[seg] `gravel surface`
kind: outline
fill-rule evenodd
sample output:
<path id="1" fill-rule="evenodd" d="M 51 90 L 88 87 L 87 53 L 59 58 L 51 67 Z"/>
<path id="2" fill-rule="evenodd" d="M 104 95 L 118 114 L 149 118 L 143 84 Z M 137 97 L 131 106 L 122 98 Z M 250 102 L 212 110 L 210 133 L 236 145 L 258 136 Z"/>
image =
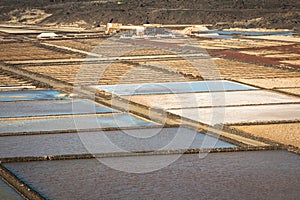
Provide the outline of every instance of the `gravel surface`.
<path id="1" fill-rule="evenodd" d="M 288 145 L 293 145 L 300 148 L 300 136 L 299 138 L 300 130 L 300 123 L 291 123 L 289 124 L 275 124 L 261 125 L 241 126 L 232 126 L 232 127 L 242 131 L 244 131 L 251 134 L 255 136 L 266 138 L 274 141 Z"/>

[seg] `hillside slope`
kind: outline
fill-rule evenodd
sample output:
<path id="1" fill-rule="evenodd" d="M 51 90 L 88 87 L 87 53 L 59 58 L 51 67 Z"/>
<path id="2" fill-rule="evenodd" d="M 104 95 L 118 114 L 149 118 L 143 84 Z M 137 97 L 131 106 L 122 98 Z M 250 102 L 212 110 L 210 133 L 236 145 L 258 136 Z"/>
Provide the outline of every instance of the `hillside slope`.
<path id="1" fill-rule="evenodd" d="M 135 24 L 152 23 L 175 24 L 192 24 L 207 23 L 225 27 L 243 27 L 290 28 L 299 29 L 300 9 L 300 4 L 298 0 L 262 0 L 164 0 L 123 0 L 119 1 L 111 0 L 106 1 L 84 0 L 2 0 L 0 3 L 0 10 L 1 14 L 0 19 L 1 22 L 8 22 L 48 24 L 76 24 L 80 26 L 92 27 L 112 21 L 126 24 L 130 23 Z"/>

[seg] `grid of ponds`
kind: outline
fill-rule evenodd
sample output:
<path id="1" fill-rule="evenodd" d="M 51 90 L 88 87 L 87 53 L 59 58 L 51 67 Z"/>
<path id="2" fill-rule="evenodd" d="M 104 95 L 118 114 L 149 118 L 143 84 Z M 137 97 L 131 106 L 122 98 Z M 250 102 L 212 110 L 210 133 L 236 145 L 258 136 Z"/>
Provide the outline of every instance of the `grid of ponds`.
<path id="1" fill-rule="evenodd" d="M 129 113 L 123 113 L 88 100 L 72 100 L 66 95 L 54 90 L 37 90 L 0 92 L 0 161 L 9 158 L 10 161 L 0 163 L 1 167 L 7 168 L 10 172 L 46 199 L 185 199 L 296 199 L 300 194 L 300 162 L 299 155 L 283 151 L 241 151 L 251 149 L 251 145 L 244 148 L 237 142 L 229 143 L 217 137 L 209 136 L 204 133 L 183 127 L 171 128 L 162 127 L 162 125 Z M 225 115 L 226 123 L 251 122 L 252 119 L 271 120 L 299 120 L 299 101 L 295 98 L 264 91 L 251 86 L 232 81 L 219 80 L 198 82 L 106 85 L 94 86 L 94 88 L 119 95 L 136 97 L 136 104 L 146 99 L 139 99 L 147 96 L 172 95 L 184 96 L 180 102 L 183 108 L 171 103 L 172 98 L 157 105 L 169 112 L 199 122 L 199 114 L 206 119 L 210 111 L 203 107 L 224 106 L 207 100 L 207 93 L 218 93 L 227 97 L 225 104 L 231 116 Z M 0 199 L 24 199 L 17 193 L 0 178 Z M 209 149 L 200 153 L 192 152 L 193 154 L 174 153 L 173 150 L 185 150 L 187 149 Z M 28 162 L 25 157 L 41 159 L 38 161 Z M 86 154 L 91 154 L 96 158 L 84 159 Z M 221 153 L 207 153 L 214 148 Z M 200 109 L 208 110 L 206 117 Z M 164 151 L 161 155 L 150 153 Z M 150 108 L 158 106 L 143 104 Z M 117 153 L 130 153 L 125 156 Z M 209 119 L 203 122 L 209 124 Z M 150 103 L 157 101 L 153 98 Z M 241 34 L 231 32 L 227 34 Z M 243 108 L 237 107 L 243 104 Z"/>
<path id="2" fill-rule="evenodd" d="M 208 153 L 209 150 L 218 149 L 222 151 L 238 149 L 239 145 L 230 143 L 194 130 L 182 127 L 165 128 L 159 124 L 128 113 L 123 113 L 86 99 L 65 99 L 68 97 L 53 90 L 38 90 L 36 91 L 14 91 L 1 93 L 0 111 L 0 159 L 7 160 L 2 165 L 40 195 L 49 199 L 66 199 L 70 198 L 85 199 L 109 199 L 113 198 L 124 199 L 128 197 L 136 199 L 145 197 L 150 198 L 210 198 L 229 197 L 234 199 L 251 197 L 260 198 L 264 197 L 261 188 L 269 187 L 276 192 L 268 193 L 268 199 L 281 195 L 293 198 L 300 194 L 296 188 L 299 183 L 300 164 L 298 155 L 282 151 L 243 152 L 219 153 Z M 175 94 L 182 95 L 187 91 L 188 95 L 193 95 L 195 91 L 201 96 L 210 91 L 226 91 L 230 94 L 252 92 L 261 94 L 261 98 L 274 103 L 289 101 L 294 101 L 283 96 L 266 93 L 262 94 L 257 88 L 229 81 L 209 81 L 207 82 L 176 83 L 154 84 L 142 84 L 142 90 L 138 89 L 137 98 L 147 95 L 167 95 L 174 90 Z M 23 198 L 3 182 L 1 182 L 3 194 L 12 199 Z M 137 88 L 125 86 L 117 89 L 117 94 L 126 95 L 131 94 Z M 207 149 L 203 153 L 188 155 L 182 154 L 185 150 Z M 109 92 L 115 92 L 114 86 L 107 86 Z M 34 158 L 44 160 L 28 162 L 28 158 Z M 285 189 L 290 188 L 289 193 L 283 191 L 279 192 L 279 188 Z M 85 159 L 84 155 L 92 155 L 96 158 Z M 279 174 L 269 180 L 270 174 Z M 57 157 L 52 161 L 45 161 L 51 157 Z M 150 152 L 164 152 L 156 154 L 146 154 Z M 238 187 L 240 192 L 231 192 Z M 61 156 L 68 160 L 58 160 Z M 148 173 L 141 173 L 144 169 Z M 157 192 L 152 193 L 154 187 Z M 119 153 L 128 153 L 123 155 Z"/>

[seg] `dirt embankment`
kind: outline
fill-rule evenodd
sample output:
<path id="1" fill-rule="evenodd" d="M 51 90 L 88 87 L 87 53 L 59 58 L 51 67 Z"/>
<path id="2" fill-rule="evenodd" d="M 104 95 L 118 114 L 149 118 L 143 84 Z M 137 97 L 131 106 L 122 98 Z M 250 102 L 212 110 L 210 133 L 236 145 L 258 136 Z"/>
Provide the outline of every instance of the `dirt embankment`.
<path id="1" fill-rule="evenodd" d="M 218 28 L 235 27 L 245 27 L 250 28 L 254 27 L 299 29 L 300 8 L 300 4 L 298 0 L 285 0 L 284 2 L 280 0 L 188 0 L 162 0 L 158 1 L 154 0 L 122 0 L 118 1 L 114 0 L 99 1 L 91 0 L 15 0 L 2 0 L 0 3 L 0 13 L 1 11 L 0 21 L 4 22 L 11 21 L 25 23 L 34 21 L 41 24 L 78 24 L 82 26 L 92 27 L 112 21 L 126 24 L 130 23 L 134 24 L 151 23 L 176 24 L 190 24 L 209 23 L 214 25 Z M 42 11 L 46 14 L 41 16 Z M 28 17 L 24 17 L 24 12 Z M 35 17 L 39 19 L 34 20 Z"/>

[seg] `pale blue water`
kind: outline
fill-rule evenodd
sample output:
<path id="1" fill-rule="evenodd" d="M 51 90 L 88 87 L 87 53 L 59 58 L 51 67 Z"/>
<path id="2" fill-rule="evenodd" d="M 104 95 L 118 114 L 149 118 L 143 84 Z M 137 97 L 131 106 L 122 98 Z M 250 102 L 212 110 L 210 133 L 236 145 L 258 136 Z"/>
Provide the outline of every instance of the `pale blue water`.
<path id="1" fill-rule="evenodd" d="M 257 89 L 257 88 L 242 84 L 231 81 L 220 80 L 222 81 L 210 81 L 188 82 L 182 82 L 160 83 L 138 84 L 128 84 L 110 85 L 106 85 L 92 86 L 95 88 L 103 90 L 112 93 L 120 95 L 134 95 L 157 94 L 170 94 L 183 93 L 206 92 L 229 91 L 253 90 Z"/>
<path id="2" fill-rule="evenodd" d="M 156 128 L 151 128 L 147 129 L 140 129 L 121 131 L 109 131 L 87 132 L 82 132 L 78 134 L 74 133 L 68 134 L 45 134 L 39 135 L 17 136 L 0 137 L 0 158 L 32 156 L 48 156 L 59 155 L 80 154 L 93 153 L 91 154 L 104 153 L 108 153 L 126 151 L 144 151 L 167 150 L 171 150 L 197 148 L 228 148 L 237 147 L 234 145 L 229 143 L 186 128 L 164 128 L 160 129 Z M 121 150 L 110 148 L 110 144 L 116 145 Z M 174 138 L 178 133 L 179 139 Z"/>
<path id="3" fill-rule="evenodd" d="M 62 94 L 54 90 L 24 90 L 22 91 L 16 91 L 0 92 L 0 102 L 11 101 L 19 101 L 38 100 L 49 100 L 66 98 L 68 96 L 64 95 L 60 95 Z"/>
<path id="4" fill-rule="evenodd" d="M 90 115 L 78 117 L 79 116 L 67 117 L 45 118 L 41 119 L 21 120 L 2 120 L 0 124 L 0 134 L 7 133 L 17 133 L 40 132 L 63 131 L 69 130 L 73 131 L 87 130 L 103 128 L 119 128 L 142 127 L 147 127 L 158 126 L 150 122 L 147 122 L 130 115 L 126 114 L 107 114 L 100 116 L 94 115 Z"/>
<path id="5" fill-rule="evenodd" d="M 200 160 L 198 154 L 192 155 L 184 155 L 179 159 L 168 166 L 157 171 L 147 173 L 135 174 L 117 171 L 106 166 L 97 160 L 93 159 L 29 162 L 11 163 L 3 164 L 14 172 L 20 178 L 31 185 L 47 198 L 52 199 L 170 199 L 267 199 L 299 199 L 300 191 L 300 156 L 286 151 L 256 151 L 250 152 L 211 153 Z M 157 156 L 137 157 L 131 158 L 132 162 L 142 159 L 146 159 L 151 162 L 167 160 L 170 155 Z M 123 164 L 126 158 L 108 158 L 111 162 Z M 140 167 L 146 167 L 147 164 L 143 162 L 137 162 Z"/>
<path id="6" fill-rule="evenodd" d="M 53 100 L 51 101 L 27 101 L 5 102 L 0 102 L 0 118 L 28 117 L 35 116 L 42 116 L 63 115 L 70 115 L 96 113 L 111 113 L 116 111 L 100 105 L 88 100 Z"/>

